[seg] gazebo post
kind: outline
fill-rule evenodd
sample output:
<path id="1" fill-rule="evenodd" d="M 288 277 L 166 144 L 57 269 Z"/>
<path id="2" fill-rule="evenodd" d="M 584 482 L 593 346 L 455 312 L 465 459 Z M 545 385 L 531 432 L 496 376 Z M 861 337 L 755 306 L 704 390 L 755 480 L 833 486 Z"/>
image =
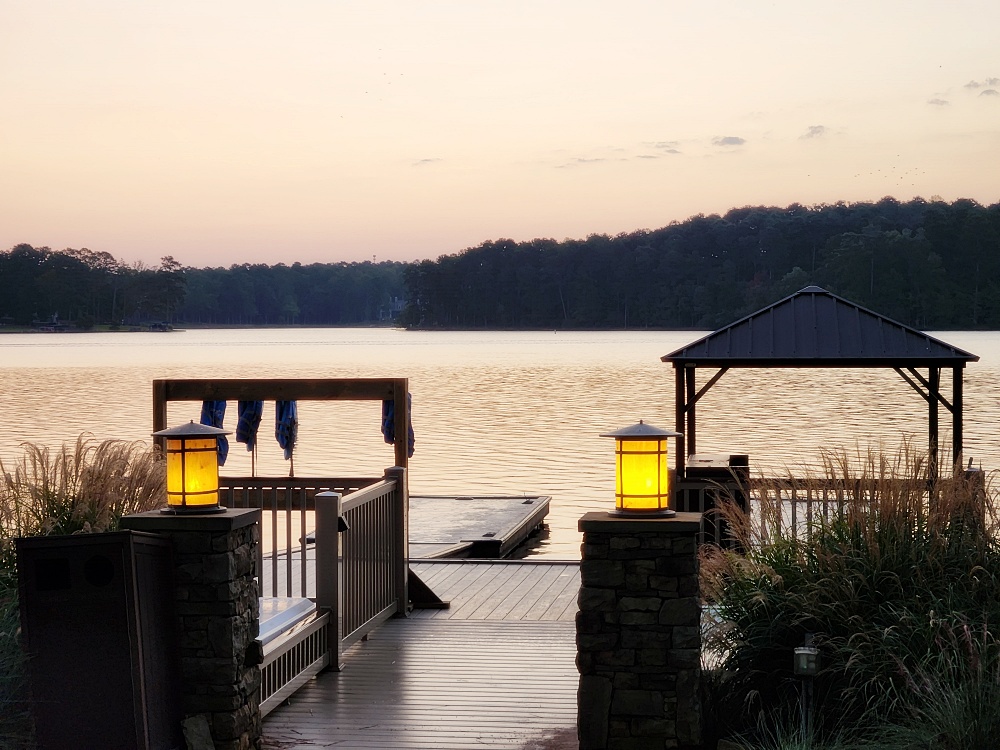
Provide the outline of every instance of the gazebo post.
<path id="1" fill-rule="evenodd" d="M 937 479 L 938 475 L 939 453 L 939 410 L 938 406 L 940 393 L 940 367 L 928 367 L 929 412 L 928 416 L 929 436 L 929 474 L 932 481 Z"/>
<path id="2" fill-rule="evenodd" d="M 696 369 L 693 365 L 685 367 L 686 391 L 686 399 L 687 426 L 685 432 L 685 437 L 688 455 L 692 455 L 697 452 L 696 443 L 696 383 L 695 377 Z"/>
<path id="3" fill-rule="evenodd" d="M 676 464 L 677 480 L 684 479 L 687 452 L 685 440 L 685 416 L 686 412 L 685 403 L 685 366 L 681 363 L 675 363 L 675 431 L 680 434 L 676 439 Z"/>
<path id="4" fill-rule="evenodd" d="M 952 402 L 953 425 L 952 434 L 953 468 L 955 476 L 964 468 L 963 447 L 963 387 L 964 367 L 953 367 L 952 384 L 953 389 Z"/>

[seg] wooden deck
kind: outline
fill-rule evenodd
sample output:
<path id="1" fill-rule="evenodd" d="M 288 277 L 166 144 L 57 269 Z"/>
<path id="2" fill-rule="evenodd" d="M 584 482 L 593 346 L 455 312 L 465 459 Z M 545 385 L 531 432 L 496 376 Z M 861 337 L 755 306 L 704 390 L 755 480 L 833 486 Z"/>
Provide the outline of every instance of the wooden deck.
<path id="1" fill-rule="evenodd" d="M 392 619 L 344 654 L 344 671 L 322 673 L 264 721 L 265 747 L 275 750 L 297 750 L 318 747 L 415 750 L 448 750 L 464 748 L 544 748 L 557 736 L 570 746 L 575 738 L 577 673 L 574 620 L 579 582 L 578 563 L 449 561 L 423 561 L 410 564 L 442 598 L 452 600 L 449 610 L 417 610 L 408 618 Z"/>
<path id="2" fill-rule="evenodd" d="M 441 599 L 452 602 L 450 608 L 417 610 L 411 613 L 411 618 L 519 622 L 532 621 L 573 623 L 578 609 L 577 598 L 580 584 L 579 563 L 516 561 L 411 561 L 410 567 Z"/>

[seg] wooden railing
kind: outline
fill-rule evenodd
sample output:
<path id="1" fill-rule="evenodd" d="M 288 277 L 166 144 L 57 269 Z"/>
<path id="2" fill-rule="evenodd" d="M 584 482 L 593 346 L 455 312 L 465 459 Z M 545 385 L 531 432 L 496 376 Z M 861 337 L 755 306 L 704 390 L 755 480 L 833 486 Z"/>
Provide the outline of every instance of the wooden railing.
<path id="1" fill-rule="evenodd" d="M 340 669 L 342 652 L 394 614 L 408 612 L 407 498 L 405 468 L 392 467 L 380 478 L 220 478 L 220 496 L 224 506 L 261 508 L 266 544 L 259 545 L 258 569 L 261 581 L 267 583 L 262 596 L 312 598 L 318 608 L 314 618 L 301 623 L 266 648 L 262 671 L 262 710 L 269 711 L 325 666 Z M 315 528 L 315 544 L 307 540 L 307 532 Z"/>
<path id="2" fill-rule="evenodd" d="M 316 602 L 318 607 L 331 611 L 331 666 L 339 668 L 342 652 L 394 614 L 406 614 L 408 605 L 407 507 L 405 470 L 399 467 L 387 469 L 384 479 L 346 495 L 335 492 L 325 492 L 316 494 Z"/>
<path id="3" fill-rule="evenodd" d="M 949 491 L 951 482 L 971 483 L 961 491 L 983 493 L 983 476 L 974 472 L 969 475 L 939 479 L 932 485 L 925 479 L 900 478 L 888 480 L 879 479 L 874 488 L 871 480 L 863 481 L 821 478 L 777 478 L 715 479 L 687 478 L 677 483 L 677 510 L 703 513 L 699 542 L 734 546 L 725 521 L 714 511 L 723 500 L 733 501 L 748 514 L 756 538 L 764 542 L 780 535 L 806 537 L 818 521 L 834 518 L 849 506 L 865 508 L 873 492 L 886 493 L 918 499 L 921 506 L 930 507 L 942 491 Z"/>
<path id="4" fill-rule="evenodd" d="M 315 527 L 315 495 L 320 492 L 350 493 L 379 482 L 381 478 L 274 478 L 220 477 L 220 502 L 227 508 L 258 508 L 262 509 L 261 539 L 258 548 L 258 574 L 261 580 L 261 596 L 315 598 L 315 582 L 308 577 L 312 566 L 302 563 L 316 554 L 306 537 Z"/>

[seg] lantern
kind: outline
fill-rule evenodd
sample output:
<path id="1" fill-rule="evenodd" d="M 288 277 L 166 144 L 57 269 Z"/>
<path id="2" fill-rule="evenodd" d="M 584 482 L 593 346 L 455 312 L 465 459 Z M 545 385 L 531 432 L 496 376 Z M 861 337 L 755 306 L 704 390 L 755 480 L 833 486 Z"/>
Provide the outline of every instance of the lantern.
<path id="1" fill-rule="evenodd" d="M 611 515 L 628 516 L 673 516 L 676 512 L 671 508 L 673 485 L 671 473 L 668 467 L 667 438 L 679 437 L 680 433 L 655 427 L 640 420 L 638 424 L 608 433 L 602 433 L 600 437 L 613 437 L 616 441 L 616 507 Z"/>
<path id="2" fill-rule="evenodd" d="M 811 643 L 811 639 L 807 638 L 807 645 L 794 648 L 794 653 L 793 670 L 795 675 L 806 677 L 814 677 L 819 674 L 820 660 L 820 653 L 818 648 L 814 647 Z"/>
<path id="3" fill-rule="evenodd" d="M 165 443 L 167 486 L 167 508 L 162 512 L 173 513 L 208 513 L 225 511 L 219 504 L 218 447 L 218 436 L 232 434 L 222 429 L 206 425 L 192 423 L 152 433 L 154 437 L 164 438 Z"/>

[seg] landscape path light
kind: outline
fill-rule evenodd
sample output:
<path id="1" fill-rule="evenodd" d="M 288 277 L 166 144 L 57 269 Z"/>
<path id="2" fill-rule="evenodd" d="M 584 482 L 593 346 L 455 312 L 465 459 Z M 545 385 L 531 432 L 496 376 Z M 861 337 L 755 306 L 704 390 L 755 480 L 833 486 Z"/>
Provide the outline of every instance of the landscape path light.
<path id="1" fill-rule="evenodd" d="M 152 437 L 163 438 L 166 463 L 167 507 L 162 511 L 168 513 L 206 513 L 221 512 L 225 510 L 219 503 L 218 436 L 232 434 L 226 430 L 206 425 L 192 423 L 155 432 Z"/>
<path id="2" fill-rule="evenodd" d="M 610 514 L 618 516 L 633 516 L 664 517 L 676 515 L 673 506 L 673 477 L 668 465 L 668 439 L 680 437 L 680 433 L 655 427 L 640 420 L 638 424 L 600 435 L 614 438 L 616 442 L 616 508 Z"/>

